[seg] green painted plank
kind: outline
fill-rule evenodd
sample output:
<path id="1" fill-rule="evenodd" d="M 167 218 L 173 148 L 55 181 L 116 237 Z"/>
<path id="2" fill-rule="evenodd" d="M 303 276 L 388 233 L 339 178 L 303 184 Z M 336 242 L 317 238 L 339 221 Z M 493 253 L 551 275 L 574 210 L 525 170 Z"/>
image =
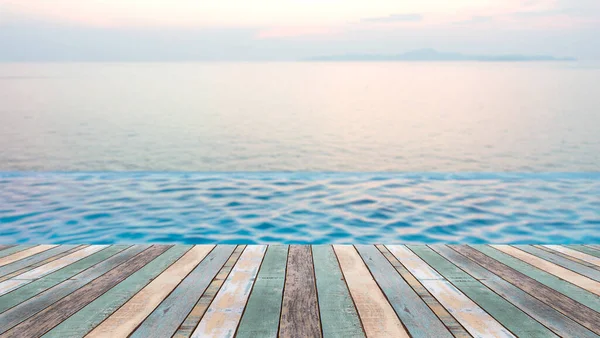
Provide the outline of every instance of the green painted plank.
<path id="1" fill-rule="evenodd" d="M 193 246 L 187 245 L 176 245 L 159 256 L 134 273 L 126 279 L 67 319 L 44 335 L 45 338 L 50 337 L 62 338 L 75 337 L 82 337 L 88 333 L 136 294 L 140 290 L 187 252 Z"/>
<path id="2" fill-rule="evenodd" d="M 473 261 L 447 246 L 443 245 L 432 245 L 432 249 L 488 287 L 505 299 L 521 309 L 542 324 L 539 328 L 538 335 L 551 337 L 555 335 L 546 328 L 549 328 L 560 336 L 577 337 L 598 338 L 599 337 L 586 328 L 544 303 L 489 271 Z"/>
<path id="3" fill-rule="evenodd" d="M 471 276 L 463 271 L 446 259 L 428 247 L 423 245 L 409 245 L 408 247 L 422 259 L 441 274 L 457 288 L 466 295 L 505 327 L 518 337 L 548 337 L 548 333 L 553 337 L 552 333 L 544 329 L 544 327 L 521 310 L 491 290 Z"/>
<path id="4" fill-rule="evenodd" d="M 317 245 L 312 247 L 317 287 L 317 291 L 324 338 L 337 337 L 366 337 L 357 312 L 345 281 L 335 254 L 331 245 Z"/>
<path id="5" fill-rule="evenodd" d="M 1 245 L 0 243 L 0 254 L 3 250 L 8 249 L 14 246 L 15 245 Z"/>
<path id="6" fill-rule="evenodd" d="M 452 337 L 451 333 L 440 320 L 398 273 L 388 260 L 386 259 L 376 247 L 372 245 L 355 245 L 357 250 L 383 292 L 406 328 L 411 335 L 417 337 Z"/>
<path id="7" fill-rule="evenodd" d="M 9 329 L 41 311 L 66 296 L 70 294 L 119 265 L 125 262 L 131 258 L 149 248 L 149 245 L 136 245 L 112 257 L 49 289 L 14 307 L 0 314 L 0 335 Z"/>
<path id="8" fill-rule="evenodd" d="M 83 259 L 54 272 L 46 276 L 0 297 L 0 313 L 1 313 L 14 306 L 25 301 L 38 294 L 68 279 L 94 265 L 126 249 L 130 245 L 113 245 Z"/>
<path id="9" fill-rule="evenodd" d="M 288 245 L 270 245 L 268 249 L 260 269 L 251 294 L 239 326 L 236 337 L 277 337 L 285 278 L 288 249 Z"/>
<path id="10" fill-rule="evenodd" d="M 563 280 L 556 276 L 543 271 L 505 253 L 486 245 L 471 245 L 471 247 L 529 277 L 549 287 L 600 313 L 600 297 L 575 285 Z"/>
<path id="11" fill-rule="evenodd" d="M 580 274 L 600 282 L 600 271 L 581 264 L 569 259 L 562 257 L 559 255 L 543 250 L 533 246 L 527 245 L 514 245 L 514 247 L 548 261 Z"/>
<path id="12" fill-rule="evenodd" d="M 60 245 L 45 251 L 38 253 L 34 255 L 17 261 L 4 266 L 0 267 L 0 277 L 7 275 L 14 272 L 45 260 L 54 256 L 73 249 L 77 247 L 77 245 Z"/>
<path id="13" fill-rule="evenodd" d="M 130 337 L 135 338 L 170 337 L 174 334 L 198 301 L 216 275 L 234 251 L 236 247 L 235 245 L 217 245 L 202 261 L 177 287 L 142 323 Z"/>
<path id="14" fill-rule="evenodd" d="M 600 258 L 600 250 L 597 250 L 584 245 L 564 245 L 567 247 L 595 257 Z"/>
<path id="15" fill-rule="evenodd" d="M 34 247 L 34 245 L 19 245 L 8 248 L 3 249 L 5 250 L 0 251 L 0 258 L 2 258 L 13 254 L 30 248 Z"/>

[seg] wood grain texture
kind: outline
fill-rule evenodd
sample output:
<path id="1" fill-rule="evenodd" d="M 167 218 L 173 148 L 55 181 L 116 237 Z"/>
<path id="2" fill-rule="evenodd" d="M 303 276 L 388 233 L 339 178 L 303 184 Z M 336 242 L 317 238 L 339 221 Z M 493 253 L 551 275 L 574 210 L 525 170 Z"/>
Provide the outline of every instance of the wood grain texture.
<path id="1" fill-rule="evenodd" d="M 108 246 L 89 246 L 76 251 L 61 258 L 57 259 L 38 267 L 16 276 L 6 281 L 0 282 L 0 296 L 42 277 L 60 269 L 66 266 L 82 259 L 107 247 Z"/>
<path id="2" fill-rule="evenodd" d="M 51 255 L 47 258 L 43 260 L 37 260 L 35 263 L 24 266 L 0 277 L 0 282 L 3 282 L 7 280 L 15 277 L 26 272 L 37 268 L 41 266 L 63 257 L 72 253 L 88 246 L 89 245 L 82 245 L 78 246 L 72 246 L 72 248 L 68 250 L 64 251 L 61 250 L 61 252 L 55 255 Z"/>
<path id="3" fill-rule="evenodd" d="M 202 261 L 176 288 L 159 306 L 155 308 L 152 312 L 133 333 L 129 338 L 154 338 L 170 337 L 175 333 L 207 288 L 213 279 L 231 255 L 235 249 L 236 245 L 219 245 L 210 252 Z"/>
<path id="4" fill-rule="evenodd" d="M 501 296 L 528 314 L 546 327 L 540 327 L 537 331 L 537 335 L 543 337 L 552 337 L 557 335 L 547 331 L 549 329 L 560 336 L 588 338 L 597 337 L 594 333 L 577 323 L 571 319 L 513 285 L 500 278 L 471 260 L 450 248 L 442 245 L 430 246 L 434 250 Z"/>
<path id="5" fill-rule="evenodd" d="M 0 258 L 1 258 L 20 252 L 31 248 L 35 246 L 32 245 L 18 245 L 7 248 L 3 249 L 5 250 L 0 251 Z"/>
<path id="6" fill-rule="evenodd" d="M 247 246 L 225 282 L 192 335 L 192 337 L 233 337 L 236 330 L 252 288 L 253 283 L 257 275 L 266 250 L 266 245 L 254 245 L 252 246 Z"/>
<path id="7" fill-rule="evenodd" d="M 534 247 L 552 254 L 559 256 L 563 258 L 574 262 L 595 270 L 600 271 L 600 267 L 586 261 L 580 259 L 573 256 L 568 255 L 562 252 L 554 250 L 542 245 L 534 245 Z M 580 252 L 575 251 L 579 254 Z"/>
<path id="8" fill-rule="evenodd" d="M 560 253 L 550 250 L 546 249 L 546 250 L 538 248 L 539 247 L 528 245 L 514 245 L 514 247 L 560 266 L 596 281 L 600 281 L 600 271 L 574 261 L 573 259 L 569 259 L 561 256 Z"/>
<path id="9" fill-rule="evenodd" d="M 214 245 L 203 245 L 201 246 L 195 246 L 173 264 L 139 292 L 86 336 L 90 338 L 111 336 L 122 337 L 128 337 L 136 328 L 169 294 L 209 253 L 214 247 Z"/>
<path id="10" fill-rule="evenodd" d="M 288 245 L 269 245 L 258 275 L 255 282 L 249 299 L 236 334 L 236 338 L 271 337 L 277 337 L 286 272 L 286 264 L 288 253 Z"/>
<path id="11" fill-rule="evenodd" d="M 281 313 L 279 332 L 279 337 L 322 337 L 319 313 L 317 293 L 312 254 L 310 248 L 306 246 L 292 245 L 289 250 L 285 283 Z"/>
<path id="12" fill-rule="evenodd" d="M 126 279 L 87 305 L 82 309 L 44 335 L 44 338 L 72 338 L 84 336 L 124 304 L 139 291 L 187 252 L 193 246 L 189 245 L 177 245 L 169 249 L 137 271 Z"/>
<path id="13" fill-rule="evenodd" d="M 113 257 L 57 285 L 10 309 L 0 315 L 0 333 L 6 332 L 7 330 L 37 314 L 63 298 L 73 293 L 117 266 L 125 262 L 141 252 L 149 248 L 143 245 L 132 247 Z"/>
<path id="14" fill-rule="evenodd" d="M 391 245 L 386 247 L 404 266 L 408 270 L 414 275 L 432 295 L 462 324 L 465 329 L 475 337 L 484 337 L 488 336 L 499 337 L 514 337 L 509 331 L 464 294 L 441 275 L 405 246 L 395 245 Z"/>
<path id="15" fill-rule="evenodd" d="M 561 279 L 554 275 L 541 270 L 518 259 L 502 252 L 487 245 L 471 245 L 470 247 L 480 252 L 529 277 L 553 289 L 600 313 L 600 297 L 571 283 Z"/>
<path id="16" fill-rule="evenodd" d="M 600 258 L 600 250 L 597 250 L 584 245 L 566 245 L 566 247 L 589 255 L 598 258 Z"/>
<path id="17" fill-rule="evenodd" d="M 127 245 L 114 245 L 57 271 L 7 294 L 0 297 L 0 313 L 1 313 L 14 306 L 23 302 L 48 289 L 72 277 L 98 263 L 124 250 L 130 246 Z"/>
<path id="18" fill-rule="evenodd" d="M 173 336 L 175 338 L 186 338 L 190 337 L 213 300 L 227 278 L 233 267 L 237 262 L 242 253 L 246 247 L 245 245 L 238 245 L 223 267 L 221 269 L 212 281 L 202 296 L 195 305 L 184 321 Z"/>
<path id="19" fill-rule="evenodd" d="M 57 247 L 57 245 L 39 245 L 24 250 L 18 251 L 6 256 L 0 258 L 0 267 L 4 267 L 4 266 L 23 259 L 37 254 L 53 248 Z M 0 275 L 4 275 L 4 273 L 0 273 Z"/>
<path id="20" fill-rule="evenodd" d="M 493 273 L 502 278 L 567 316 L 599 335 L 600 332 L 600 314 L 566 296 L 523 274 L 470 247 L 464 246 L 451 246 L 455 250 L 474 261 Z"/>
<path id="21" fill-rule="evenodd" d="M 322 329 L 324 338 L 333 337 L 365 337 L 357 312 L 344 279 L 332 246 L 330 245 L 317 245 L 312 247 L 313 258 Z"/>
<path id="22" fill-rule="evenodd" d="M 542 258 L 509 245 L 493 245 L 492 247 L 523 261 L 540 269 L 555 275 L 580 287 L 588 291 L 597 295 L 600 295 L 600 283 L 592 279 L 565 268 Z"/>
<path id="23" fill-rule="evenodd" d="M 437 300 L 396 258 L 384 245 L 375 245 L 408 284 L 412 287 L 419 296 L 436 315 L 448 329 L 454 337 L 461 338 L 473 337 L 464 328 Z"/>
<path id="24" fill-rule="evenodd" d="M 410 336 L 400 321 L 395 312 L 375 281 L 358 253 L 353 246 L 339 245 L 334 245 L 334 251 L 338 259 L 341 269 L 362 322 L 367 337 L 403 337 L 408 338 Z"/>
<path id="25" fill-rule="evenodd" d="M 555 251 L 576 259 L 579 261 L 583 261 L 592 264 L 587 266 L 596 268 L 600 268 L 600 257 L 596 257 L 592 255 L 563 246 L 559 245 L 544 245 L 544 247 Z"/>
<path id="26" fill-rule="evenodd" d="M 406 328 L 412 336 L 425 336 L 429 334 L 439 337 L 451 337 L 450 331 L 445 327 L 441 321 L 402 278 L 388 261 L 374 245 L 357 245 L 356 248 L 379 286 L 394 309 L 396 313 Z M 388 247 L 392 253 L 394 253 L 392 249 Z"/>

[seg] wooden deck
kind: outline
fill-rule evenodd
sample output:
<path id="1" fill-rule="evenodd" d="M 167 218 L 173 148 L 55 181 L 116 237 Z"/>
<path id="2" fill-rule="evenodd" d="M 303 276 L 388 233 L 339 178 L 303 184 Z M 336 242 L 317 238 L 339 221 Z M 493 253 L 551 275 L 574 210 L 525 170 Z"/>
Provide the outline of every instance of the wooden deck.
<path id="1" fill-rule="evenodd" d="M 210 245 L 196 246 L 134 245 L 90 246 L 59 245 L 0 245 L 0 337 L 239 337 L 558 337 L 600 337 L 600 245 L 534 245 L 448 246 L 358 245 L 354 246 Z"/>

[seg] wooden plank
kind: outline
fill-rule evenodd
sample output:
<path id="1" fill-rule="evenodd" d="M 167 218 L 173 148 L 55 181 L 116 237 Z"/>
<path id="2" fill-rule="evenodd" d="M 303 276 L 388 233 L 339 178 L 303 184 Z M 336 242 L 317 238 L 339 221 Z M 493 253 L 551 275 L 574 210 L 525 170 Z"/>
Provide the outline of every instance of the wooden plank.
<path id="1" fill-rule="evenodd" d="M 235 249 L 235 245 L 220 245 L 215 248 L 202 261 L 177 287 L 141 324 L 129 338 L 135 338 L 170 337 L 175 333 L 216 275 L 231 255 Z M 167 278 L 172 279 L 171 274 Z M 164 273 L 166 275 L 169 270 Z"/>
<path id="2" fill-rule="evenodd" d="M 452 246 L 455 250 L 481 265 L 485 268 L 514 285 L 576 321 L 597 334 L 600 333 L 600 313 L 594 311 L 587 307 L 531 278 L 515 270 L 472 248 L 465 246 Z"/>
<path id="3" fill-rule="evenodd" d="M 14 245 L 0 245 L 0 252 L 13 246 Z"/>
<path id="4" fill-rule="evenodd" d="M 89 246 L 46 264 L 28 271 L 3 282 L 0 282 L 0 296 L 42 277 L 60 269 L 66 266 L 82 259 L 107 247 L 106 245 L 99 245 L 97 246 Z"/>
<path id="5" fill-rule="evenodd" d="M 556 276 L 546 272 L 489 246 L 485 245 L 471 245 L 472 248 L 483 253 L 488 256 L 537 281 L 553 289 L 600 313 L 600 297 L 575 285 L 563 280 Z"/>
<path id="6" fill-rule="evenodd" d="M 26 258 L 43 252 L 51 249 L 57 247 L 57 245 L 39 245 L 34 247 L 14 253 L 10 255 L 0 258 L 0 268 L 10 264 Z M 2 270 L 0 270 L 0 276 L 7 273 L 2 273 Z"/>
<path id="7" fill-rule="evenodd" d="M 534 246 L 526 245 L 514 245 L 514 247 L 550 262 L 587 277 L 596 281 L 600 281 L 600 271 L 594 269 L 578 263 L 572 260 L 562 257 L 554 252 L 550 252 L 541 249 Z"/>
<path id="8" fill-rule="evenodd" d="M 183 323 L 182 323 L 173 337 L 176 338 L 187 338 L 191 336 L 209 306 L 227 278 L 233 267 L 236 263 L 246 247 L 245 245 L 238 245 L 233 253 L 225 264 L 218 273 L 202 296 L 198 301 Z"/>
<path id="9" fill-rule="evenodd" d="M 365 337 L 359 317 L 345 282 L 332 246 L 330 245 L 317 245 L 312 247 L 313 256 L 319 306 L 323 335 L 325 338 L 332 337 Z"/>
<path id="10" fill-rule="evenodd" d="M 81 245 L 79 246 L 72 246 L 72 248 L 68 250 L 63 251 L 55 255 L 51 255 L 47 258 L 43 260 L 39 260 L 35 263 L 24 266 L 0 277 L 0 283 L 13 278 L 28 271 L 32 270 L 68 255 L 81 249 L 89 246 L 87 245 Z"/>
<path id="11" fill-rule="evenodd" d="M 412 287 L 419 296 L 436 315 L 448 329 L 454 337 L 461 338 L 473 337 L 464 328 L 437 300 L 396 258 L 384 245 L 375 245 L 408 284 Z"/>
<path id="12" fill-rule="evenodd" d="M 157 246 L 155 245 L 134 257 L 125 264 L 120 265 L 76 291 L 9 330 L 3 335 L 7 338 L 15 337 L 39 337 L 75 313 L 108 290 L 148 263 L 168 249 L 168 246 Z"/>
<path id="13" fill-rule="evenodd" d="M 594 280 L 553 263 L 524 251 L 508 245 L 492 245 L 492 247 L 523 261 L 540 269 L 555 275 L 580 287 L 588 291 L 597 295 L 600 295 L 600 283 Z"/>
<path id="14" fill-rule="evenodd" d="M 233 337 L 235 333 L 254 281 L 257 275 L 267 247 L 264 245 L 255 245 L 251 246 L 247 246 L 225 282 L 208 309 L 191 337 Z"/>
<path id="15" fill-rule="evenodd" d="M 402 278 L 388 261 L 374 245 L 357 245 L 356 248 L 365 263 L 379 286 L 394 309 L 399 318 L 412 336 L 421 336 L 452 337 L 450 331 L 445 327 L 441 321 Z M 388 247 L 393 254 L 395 252 Z"/>
<path id="16" fill-rule="evenodd" d="M 600 250 L 597 250 L 584 245 L 566 245 L 566 247 L 589 255 L 598 258 L 600 258 Z"/>
<path id="17" fill-rule="evenodd" d="M 27 319 L 80 288 L 117 266 L 123 263 L 134 256 L 147 249 L 150 246 L 141 245 L 132 247 L 113 257 L 55 286 L 16 306 L 0 314 L 0 335 L 19 323 Z"/>
<path id="18" fill-rule="evenodd" d="M 563 246 L 559 245 L 543 245 L 547 248 L 563 254 L 577 259 L 588 263 L 592 266 L 596 268 L 600 268 L 600 257 L 596 257 L 592 255 Z"/>
<path id="19" fill-rule="evenodd" d="M 238 338 L 249 337 L 247 338 L 260 337 L 277 337 L 286 272 L 286 265 L 289 247 L 286 245 L 270 245 L 267 250 L 266 254 L 255 282 L 239 326 L 236 336 Z"/>
<path id="20" fill-rule="evenodd" d="M 0 258 L 2 258 L 31 248 L 35 246 L 31 245 L 18 245 L 9 248 L 3 249 L 5 250 L 0 251 Z"/>
<path id="21" fill-rule="evenodd" d="M 93 265 L 98 263 L 129 247 L 125 245 L 114 245 L 57 271 L 7 294 L 0 297 L 0 313 L 1 313 L 14 306 L 25 301 L 38 294 L 70 278 Z"/>
<path id="22" fill-rule="evenodd" d="M 279 329 L 279 337 L 322 337 L 320 324 L 317 294 L 314 273 L 312 253 L 309 246 L 292 245 L 289 250 L 285 283 L 282 305 Z"/>
<path id="23" fill-rule="evenodd" d="M 542 245 L 534 245 L 534 247 L 552 254 L 559 256 L 563 258 L 593 269 L 600 271 L 600 266 L 597 266 L 588 262 L 582 260 L 573 256 L 568 255 L 562 252 L 554 250 Z M 579 254 L 580 252 L 575 251 Z"/>
<path id="24" fill-rule="evenodd" d="M 367 337 L 410 337 L 397 316 L 394 310 L 382 292 L 354 247 L 345 245 L 334 245 L 334 251 L 337 257 L 344 277 L 355 304 Z"/>
<path id="25" fill-rule="evenodd" d="M 129 336 L 136 328 L 169 294 L 209 253 L 214 247 L 214 245 L 202 245 L 200 246 L 195 246 L 155 279 L 145 287 L 126 303 L 87 335 L 88 338 L 110 336 L 125 337 Z M 162 323 L 166 325 L 171 323 Z"/>
<path id="26" fill-rule="evenodd" d="M 500 337 L 514 337 L 509 331 L 464 294 L 414 253 L 405 246 L 395 245 L 385 246 L 421 283 L 463 326 L 465 329 L 475 337 L 483 337 L 487 336 Z"/>
<path id="27" fill-rule="evenodd" d="M 548 328 L 558 335 L 572 337 L 598 337 L 594 333 L 577 323 L 571 319 L 513 285 L 507 282 L 456 251 L 444 245 L 436 245 L 430 247 L 434 250 L 501 296 L 522 310 L 545 326 L 535 331 L 536 335 L 542 337 L 551 337 L 555 335 L 548 331 Z"/>
<path id="28" fill-rule="evenodd" d="M 44 335 L 44 338 L 68 338 L 83 337 L 115 311 L 119 308 L 157 276 L 160 274 L 187 252 L 193 246 L 189 245 L 178 245 L 172 247 L 123 281 L 92 302 Z"/>

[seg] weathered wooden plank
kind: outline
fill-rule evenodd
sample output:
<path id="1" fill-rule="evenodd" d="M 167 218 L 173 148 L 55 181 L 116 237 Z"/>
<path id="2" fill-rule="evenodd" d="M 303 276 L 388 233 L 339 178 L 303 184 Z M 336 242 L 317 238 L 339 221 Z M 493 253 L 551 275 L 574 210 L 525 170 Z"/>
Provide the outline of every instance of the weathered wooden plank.
<path id="1" fill-rule="evenodd" d="M 37 254 L 53 248 L 57 247 L 57 245 L 39 245 L 27 249 L 18 251 L 6 256 L 0 258 L 0 267 L 16 262 L 20 260 Z M 4 273 L 0 273 L 0 275 L 4 275 Z"/>
<path id="2" fill-rule="evenodd" d="M 99 245 L 97 246 L 88 246 L 74 252 L 65 256 L 16 276 L 10 279 L 0 283 L 0 296 L 18 288 L 44 276 L 49 274 L 84 258 L 107 247 Z"/>
<path id="3" fill-rule="evenodd" d="M 465 256 L 446 246 L 440 245 L 435 245 L 431 248 L 441 255 L 507 300 L 525 312 L 545 326 L 540 328 L 536 333 L 538 336 L 545 337 L 555 336 L 546 327 L 561 336 L 574 337 L 587 337 L 592 338 L 597 336 L 592 332 L 561 313 L 499 277 L 487 270 Z"/>
<path id="4" fill-rule="evenodd" d="M 258 275 L 254 284 L 253 289 L 238 328 L 236 338 L 271 337 L 277 337 L 286 271 L 286 264 L 288 252 L 288 245 L 269 245 Z"/>
<path id="5" fill-rule="evenodd" d="M 335 254 L 331 245 L 317 245 L 312 247 L 315 274 L 317 287 L 317 291 L 323 336 L 326 338 L 331 337 L 365 337 L 359 317 L 342 274 Z"/>
<path id="6" fill-rule="evenodd" d="M 553 289 L 600 313 L 600 297 L 592 293 L 566 281 L 554 275 L 537 268 L 487 245 L 472 245 L 471 247 L 525 275 Z"/>
<path id="7" fill-rule="evenodd" d="M 170 247 L 168 246 L 158 246 L 154 245 L 125 263 L 120 265 L 76 291 L 62 299 L 16 326 L 11 329 L 4 334 L 7 338 L 12 337 L 39 337 L 75 313 L 101 295 L 164 252 Z"/>
<path id="8" fill-rule="evenodd" d="M 550 262 L 587 277 L 596 281 L 600 281 L 600 271 L 594 269 L 584 265 L 578 263 L 572 260 L 562 257 L 556 253 L 543 250 L 534 246 L 526 245 L 514 245 L 516 248 L 526 252 Z"/>
<path id="9" fill-rule="evenodd" d="M 554 250 L 545 246 L 541 245 L 534 245 L 534 247 L 552 254 L 559 256 L 563 258 L 593 269 L 600 271 L 600 267 L 580 259 L 573 256 L 568 255 L 562 252 Z M 579 254 L 581 252 L 575 251 Z"/>
<path id="10" fill-rule="evenodd" d="M 544 247 L 555 251 L 576 259 L 579 261 L 583 261 L 592 265 L 587 265 L 595 268 L 600 268 L 600 257 L 596 257 L 592 255 L 563 246 L 559 245 L 544 245 Z"/>
<path id="11" fill-rule="evenodd" d="M 225 264 L 213 280 L 202 296 L 198 301 L 183 323 L 182 323 L 172 338 L 186 338 L 190 337 L 219 290 L 227 278 L 233 267 L 236 263 L 246 247 L 245 245 L 238 245 L 233 253 Z"/>
<path id="12" fill-rule="evenodd" d="M 264 245 L 253 245 L 246 248 L 218 293 L 191 337 L 233 337 L 243 312 L 246 303 L 251 291 L 254 280 L 256 277 L 267 247 Z"/>
<path id="13" fill-rule="evenodd" d="M 72 246 L 71 249 L 63 251 L 55 255 L 51 255 L 47 258 L 43 260 L 37 260 L 35 263 L 24 266 L 0 277 L 0 283 L 13 278 L 19 275 L 49 263 L 55 260 L 59 259 L 83 248 L 88 247 L 88 245 L 81 245 L 79 246 Z M 4 267 L 8 269 L 8 266 Z M 17 264 L 18 262 L 14 263 Z"/>
<path id="14" fill-rule="evenodd" d="M 129 247 L 126 245 L 114 245 L 68 266 L 20 288 L 14 291 L 8 293 L 0 297 L 0 313 L 1 313 L 14 306 L 29 299 L 34 296 L 70 278 L 93 265 L 98 263 Z"/>
<path id="15" fill-rule="evenodd" d="M 404 325 L 412 336 L 422 336 L 451 337 L 450 331 L 445 327 L 441 321 L 402 278 L 388 261 L 374 245 L 357 245 L 356 248 L 379 286 L 385 295 Z M 394 253 L 393 249 L 387 248 Z"/>
<path id="16" fill-rule="evenodd" d="M 515 270 L 472 248 L 465 246 L 452 246 L 455 250 L 481 265 L 485 268 L 514 285 L 576 321 L 597 334 L 600 333 L 600 313 L 594 311 L 589 308 L 529 277 Z"/>
<path id="17" fill-rule="evenodd" d="M 449 330 L 454 337 L 461 338 L 473 337 L 464 328 L 437 300 L 396 258 L 384 245 L 375 245 L 402 277 L 413 289 L 429 307 Z"/>
<path id="18" fill-rule="evenodd" d="M 292 245 L 289 250 L 284 292 L 279 329 L 279 335 L 282 337 L 321 337 L 321 331 L 320 323 L 312 254 L 308 246 Z"/>
<path id="19" fill-rule="evenodd" d="M 367 337 L 410 337 L 397 316 L 394 310 L 371 275 L 368 269 L 358 253 L 353 246 L 341 245 L 334 245 L 334 251 L 338 259 L 343 274 L 363 325 Z"/>
<path id="20" fill-rule="evenodd" d="M 409 245 L 408 247 L 472 300 L 487 312 L 505 327 L 513 334 L 519 337 L 544 337 L 544 332 L 548 332 L 546 329 L 524 312 L 488 288 L 483 284 L 468 274 L 427 246 L 415 245 Z"/>
<path id="21" fill-rule="evenodd" d="M 5 250 L 0 251 L 0 258 L 1 258 L 20 252 L 31 248 L 35 246 L 32 245 L 18 245 L 8 248 L 3 249 Z"/>
<path id="22" fill-rule="evenodd" d="M 177 287 L 141 324 L 129 338 L 155 338 L 170 337 L 176 332 L 180 325 L 185 319 L 204 292 L 210 283 L 234 251 L 235 245 L 220 245 L 215 248 L 202 261 Z M 165 277 L 172 279 L 172 273 Z M 164 274 L 170 273 L 168 269 Z"/>
<path id="23" fill-rule="evenodd" d="M 0 245 L 0 252 L 13 246 L 14 245 Z"/>
<path id="24" fill-rule="evenodd" d="M 395 245 L 391 245 L 386 247 L 423 285 L 463 326 L 465 329 L 475 337 L 483 337 L 487 336 L 502 337 L 512 337 L 513 335 L 503 326 L 464 294 L 414 253 L 405 246 Z"/>
<path id="25" fill-rule="evenodd" d="M 132 247 L 109 259 L 59 284 L 0 314 L 0 334 L 31 317 L 59 300 L 84 286 L 93 280 L 99 277 L 113 268 L 124 262 L 148 248 L 149 246 L 140 245 Z"/>
<path id="26" fill-rule="evenodd" d="M 128 337 L 136 328 L 169 294 L 209 253 L 214 247 L 214 245 L 202 245 L 194 247 L 139 292 L 86 336 L 90 338 L 111 336 L 122 337 Z M 162 323 L 165 325 L 172 323 Z"/>
<path id="27" fill-rule="evenodd" d="M 42 337 L 46 338 L 72 338 L 84 336 L 130 299 L 140 290 L 182 256 L 193 246 L 190 245 L 178 245 L 172 247 L 150 262 L 123 281 L 114 287 L 54 328 Z"/>
<path id="28" fill-rule="evenodd" d="M 22 251 L 13 254 L 0 259 L 0 276 L 3 276 L 24 267 L 39 261 L 37 256 L 43 255 L 41 260 L 45 259 L 51 256 L 43 253 L 52 250 L 51 253 L 54 253 L 62 248 L 57 245 L 38 245 L 38 246 Z M 72 249 L 75 246 L 62 247 L 64 251 Z"/>
<path id="29" fill-rule="evenodd" d="M 493 245 L 492 247 L 519 259 L 527 263 L 557 276 L 597 295 L 600 295 L 600 283 L 592 279 L 577 273 L 546 260 L 509 245 Z"/>
<path id="30" fill-rule="evenodd" d="M 589 255 L 598 258 L 600 258 L 600 250 L 597 250 L 584 245 L 566 245 L 566 247 Z"/>

